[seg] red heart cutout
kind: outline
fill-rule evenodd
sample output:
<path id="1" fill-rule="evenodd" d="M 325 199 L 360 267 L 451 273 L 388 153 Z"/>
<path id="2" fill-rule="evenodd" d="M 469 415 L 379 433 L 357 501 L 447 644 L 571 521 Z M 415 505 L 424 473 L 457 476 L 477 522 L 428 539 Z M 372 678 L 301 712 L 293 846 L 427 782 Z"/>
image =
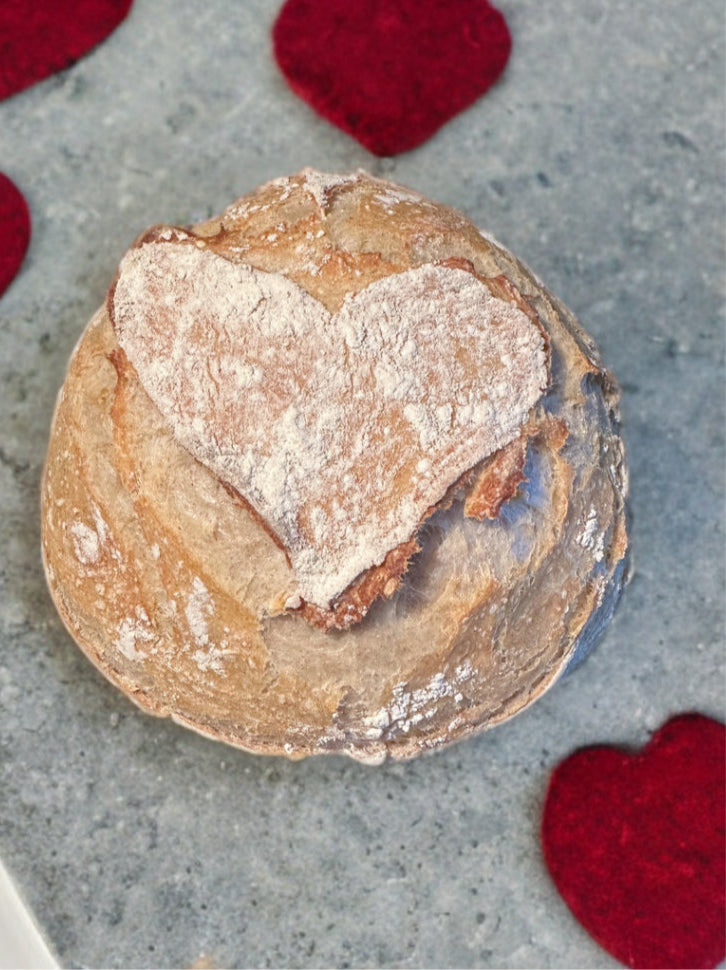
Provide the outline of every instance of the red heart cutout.
<path id="1" fill-rule="evenodd" d="M 0 99 L 7 97 L 69 66 L 107 37 L 126 16 L 133 0 L 55 0 L 49 3 L 36 0 L 4 0 L 0 5 Z"/>
<path id="2" fill-rule="evenodd" d="M 504 16 L 484 0 L 395 0 L 287 0 L 273 28 L 275 57 L 291 88 L 324 117 L 351 135 L 376 155 L 392 155 L 414 148 L 431 136 L 440 126 L 475 101 L 496 81 L 507 63 L 512 41 Z"/>
<path id="3" fill-rule="evenodd" d="M 563 761 L 552 774 L 545 802 L 542 835 L 545 860 L 555 884 L 577 919 L 613 957 L 633 968 L 713 968 L 726 957 L 725 815 L 726 811 L 726 732 L 723 724 L 699 714 L 683 714 L 666 723 L 640 752 L 632 753 L 605 746 L 584 748 Z"/>
<path id="4" fill-rule="evenodd" d="M 10 284 L 22 264 L 30 240 L 30 216 L 27 204 L 22 194 L 11 180 L 0 172 L 0 296 Z"/>

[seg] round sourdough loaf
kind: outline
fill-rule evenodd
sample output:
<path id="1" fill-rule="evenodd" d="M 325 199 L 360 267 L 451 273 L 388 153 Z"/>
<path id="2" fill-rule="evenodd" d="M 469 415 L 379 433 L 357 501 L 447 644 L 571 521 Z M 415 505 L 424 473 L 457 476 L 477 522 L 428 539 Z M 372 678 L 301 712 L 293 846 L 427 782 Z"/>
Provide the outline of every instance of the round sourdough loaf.
<path id="1" fill-rule="evenodd" d="M 231 205 L 220 217 L 190 228 L 157 226 L 140 237 L 123 259 L 106 301 L 80 337 L 56 406 L 42 489 L 42 546 L 49 588 L 67 628 L 93 663 L 141 708 L 247 750 L 293 757 L 341 751 L 368 763 L 409 758 L 501 722 L 531 704 L 595 640 L 611 616 L 626 573 L 626 470 L 617 414 L 618 388 L 575 318 L 520 262 L 458 212 L 362 172 L 340 176 L 308 171 L 271 182 Z"/>

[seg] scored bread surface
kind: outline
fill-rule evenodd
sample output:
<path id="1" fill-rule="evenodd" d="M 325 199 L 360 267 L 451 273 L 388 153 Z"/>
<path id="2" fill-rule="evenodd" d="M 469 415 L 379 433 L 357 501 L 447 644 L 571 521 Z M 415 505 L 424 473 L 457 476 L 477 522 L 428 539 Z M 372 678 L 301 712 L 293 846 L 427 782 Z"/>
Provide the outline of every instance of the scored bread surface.
<path id="1" fill-rule="evenodd" d="M 411 539 L 426 512 L 440 501 L 451 485 L 478 462 L 511 442 L 548 385 L 547 350 L 542 332 L 516 304 L 498 298 L 473 273 L 448 266 L 424 265 L 382 278 L 346 298 L 334 314 L 283 274 L 264 272 L 214 252 L 214 241 L 166 228 L 149 233 L 124 259 L 107 305 L 117 338 L 141 383 L 181 444 L 196 458 L 248 500 L 286 550 L 303 599 L 325 610 L 362 572 L 381 563 L 388 551 Z"/>
<path id="2" fill-rule="evenodd" d="M 575 319 L 517 260 L 458 213 L 365 173 L 336 177 L 308 171 L 274 181 L 230 206 L 220 217 L 188 230 L 151 231 L 132 247 L 105 307 L 95 315 L 76 348 L 57 404 L 43 483 L 43 552 L 50 589 L 67 627 L 91 660 L 141 707 L 248 750 L 297 756 L 342 751 L 367 762 L 410 757 L 510 717 L 540 695 L 568 665 L 582 637 L 621 585 L 627 544 L 625 525 L 626 472 L 617 423 L 618 389 Z M 167 381 L 150 379 L 149 346 L 158 361 L 175 315 L 149 297 L 148 274 L 181 269 L 194 274 L 208 258 L 213 272 L 280 288 L 323 328 L 348 323 L 355 341 L 363 304 L 378 290 L 379 304 L 396 299 L 394 280 L 447 281 L 461 273 L 477 298 L 498 300 L 518 327 L 525 356 L 507 372 L 530 390 L 513 392 L 508 430 L 449 466 L 445 429 L 420 421 L 398 489 L 336 490 L 335 477 L 315 479 L 316 462 L 293 450 L 302 465 L 290 479 L 303 496 L 302 511 L 326 502 L 327 536 L 340 503 L 347 524 L 354 508 L 365 537 L 363 558 L 336 559 L 326 538 L 321 547 L 326 569 L 305 573 L 305 550 L 274 516 L 274 496 L 256 503 L 254 462 L 236 479 L 229 471 L 230 447 L 198 401 L 216 382 L 200 384 L 171 362 L 221 367 L 223 394 L 230 442 L 250 448 L 228 387 L 234 352 L 222 368 L 219 345 L 209 352 L 200 331 L 168 357 Z M 123 312 L 123 270 L 145 247 L 156 246 L 144 266 L 144 319 L 135 332 Z M 324 388 L 326 348 L 294 339 L 287 348 L 293 378 L 313 374 Z M 350 462 L 359 481 L 392 453 L 367 433 L 364 413 L 358 433 L 359 463 Z M 253 440 L 269 461 L 279 453 L 270 415 L 262 413 Z M 419 488 L 423 497 L 400 530 L 380 538 L 393 521 L 381 510 L 406 504 Z M 339 417 L 346 384 L 339 372 L 329 378 L 334 417 Z M 445 475 L 425 471 L 433 434 Z M 159 344 L 144 346 L 144 326 L 160 328 Z M 423 411 L 407 422 L 387 419 L 399 436 Z M 180 419 L 178 402 L 185 393 L 193 403 Z M 235 374 L 242 394 L 253 370 Z M 365 326 L 376 314 L 372 304 L 365 307 Z M 342 450 L 334 474 L 345 475 Z"/>

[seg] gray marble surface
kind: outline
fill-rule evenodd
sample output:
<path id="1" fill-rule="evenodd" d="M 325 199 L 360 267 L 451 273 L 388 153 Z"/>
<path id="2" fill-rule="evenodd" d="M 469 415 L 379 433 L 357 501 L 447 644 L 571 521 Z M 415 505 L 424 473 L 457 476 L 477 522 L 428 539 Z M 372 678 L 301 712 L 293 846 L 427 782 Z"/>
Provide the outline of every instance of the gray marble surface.
<path id="1" fill-rule="evenodd" d="M 271 59 L 268 39 L 278 0 L 137 0 L 129 20 L 101 47 L 66 72 L 0 104 L 0 167 L 20 185 L 32 208 L 35 233 L 23 271 L 0 301 L 2 560 L 0 564 L 0 851 L 64 966 L 190 966 L 201 958 L 212 966 L 599 967 L 616 965 L 577 924 L 545 874 L 537 839 L 548 772 L 575 747 L 595 741 L 640 745 L 672 713 L 692 709 L 723 718 L 723 456 L 724 20 L 721 0 L 609 0 L 501 0 L 516 43 L 505 77 L 487 96 L 418 150 L 380 161 L 315 115 L 286 88 Z M 503 727 L 414 763 L 369 769 L 337 757 L 294 764 L 230 750 L 139 712 L 92 670 L 66 635 L 45 590 L 39 555 L 38 486 L 53 403 L 71 348 L 105 292 L 124 248 L 152 221 L 186 222 L 212 213 L 264 180 L 308 165 L 336 171 L 364 166 L 461 208 L 513 249 L 577 312 L 622 384 L 624 425 L 631 467 L 635 575 L 612 626 L 592 656 L 527 712 Z"/>

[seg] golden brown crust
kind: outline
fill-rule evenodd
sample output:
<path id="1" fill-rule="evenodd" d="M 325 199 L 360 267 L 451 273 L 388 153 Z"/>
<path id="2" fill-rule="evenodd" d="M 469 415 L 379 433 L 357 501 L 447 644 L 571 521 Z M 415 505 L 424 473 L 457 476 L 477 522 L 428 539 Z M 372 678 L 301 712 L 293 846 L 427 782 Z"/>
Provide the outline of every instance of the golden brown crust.
<path id="1" fill-rule="evenodd" d="M 497 517 L 504 502 L 514 498 L 520 485 L 525 481 L 524 470 L 527 452 L 528 436 L 522 432 L 519 437 L 486 460 L 464 503 L 464 515 L 478 519 L 493 519 Z"/>
<path id="2" fill-rule="evenodd" d="M 194 232 L 265 272 L 283 272 L 333 311 L 348 293 L 416 265 L 460 259 L 502 292 L 517 293 L 545 330 L 552 357 L 552 387 L 515 446 L 455 485 L 429 516 L 417 536 L 364 577 L 349 606 L 367 614 L 351 628 L 325 634 L 296 613 L 294 578 L 284 553 L 244 503 L 179 445 L 122 356 L 105 310 L 96 315 L 77 347 L 57 406 L 43 480 L 43 553 L 49 586 L 67 628 L 96 666 L 140 707 L 247 750 L 296 756 L 342 751 L 364 761 L 412 757 L 509 718 L 542 694 L 568 664 L 596 612 L 607 609 L 623 580 L 627 476 L 617 424 L 617 388 L 574 318 L 516 259 L 459 214 L 393 185 L 363 176 L 333 180 L 307 173 L 268 184 Z M 464 514 L 467 489 L 470 504 L 486 514 L 484 520 Z"/>

